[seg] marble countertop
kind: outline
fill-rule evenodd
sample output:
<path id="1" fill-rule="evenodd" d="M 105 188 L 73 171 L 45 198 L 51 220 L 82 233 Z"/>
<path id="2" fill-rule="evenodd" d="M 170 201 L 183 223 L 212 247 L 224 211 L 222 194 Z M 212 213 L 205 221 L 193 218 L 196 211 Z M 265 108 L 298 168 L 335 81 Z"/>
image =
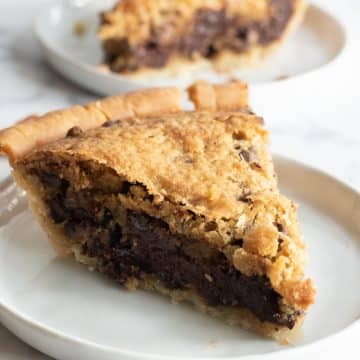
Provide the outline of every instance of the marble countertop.
<path id="1" fill-rule="evenodd" d="M 257 87 L 253 92 L 253 106 L 256 112 L 264 116 L 266 123 L 272 134 L 272 147 L 274 152 L 293 158 L 318 168 L 331 174 L 360 191 L 360 130 L 359 89 L 360 72 L 358 64 L 360 63 L 360 24 L 359 20 L 360 2 L 356 0 L 319 0 L 314 2 L 329 9 L 336 14 L 346 28 L 348 35 L 347 47 L 343 54 L 335 63 L 312 75 L 278 83 L 273 89 L 268 85 Z M 52 71 L 43 58 L 38 44 L 32 32 L 33 22 L 40 8 L 50 0 L 0 0 L 0 127 L 5 127 L 25 116 L 92 100 L 95 96 L 71 84 Z M 47 359 L 18 340 L 0 325 L 0 359 Z M 0 181 L 9 175 L 9 167 L 4 159 L 0 159 Z M 257 101 L 256 95 L 271 93 L 271 101 Z M 287 95 L 291 88 L 291 98 Z"/>

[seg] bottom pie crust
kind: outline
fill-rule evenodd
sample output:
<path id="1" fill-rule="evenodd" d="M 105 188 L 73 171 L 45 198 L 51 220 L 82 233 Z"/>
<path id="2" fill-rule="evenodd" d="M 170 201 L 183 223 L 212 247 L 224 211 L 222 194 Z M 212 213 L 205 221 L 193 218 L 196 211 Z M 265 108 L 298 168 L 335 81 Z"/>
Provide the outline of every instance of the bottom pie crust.
<path id="1" fill-rule="evenodd" d="M 179 289 L 173 290 L 166 287 L 161 281 L 150 275 L 146 275 L 143 279 L 129 279 L 125 285 L 127 289 L 132 291 L 138 289 L 142 289 L 148 291 L 154 291 L 170 298 L 173 304 L 178 304 L 182 302 L 186 302 L 191 304 L 200 312 L 211 316 L 220 320 L 231 326 L 240 326 L 241 328 L 259 333 L 267 337 L 272 338 L 282 344 L 293 344 L 300 340 L 302 334 L 301 329 L 304 317 L 300 315 L 297 319 L 295 325 L 292 329 L 265 321 L 261 321 L 248 310 L 244 308 L 238 307 L 234 308 L 222 306 L 210 306 L 197 294 L 195 290 L 189 289 Z M 94 271 L 94 259 L 83 255 L 78 247 L 74 246 L 72 250 L 77 261 L 88 266 L 90 271 Z"/>

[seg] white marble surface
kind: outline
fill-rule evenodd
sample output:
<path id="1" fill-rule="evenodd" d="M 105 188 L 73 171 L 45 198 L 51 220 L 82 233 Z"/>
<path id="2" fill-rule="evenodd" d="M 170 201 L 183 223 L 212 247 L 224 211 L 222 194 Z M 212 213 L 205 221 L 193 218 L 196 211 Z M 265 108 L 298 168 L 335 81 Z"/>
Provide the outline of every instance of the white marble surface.
<path id="1" fill-rule="evenodd" d="M 279 83 L 275 86 L 267 85 L 253 89 L 253 108 L 263 116 L 272 133 L 273 151 L 307 163 L 328 172 L 360 190 L 360 112 L 359 108 L 360 52 L 360 24 L 359 20 L 360 4 L 358 0 L 319 0 L 314 2 L 334 11 L 347 28 L 348 36 L 348 43 L 346 51 L 336 63 L 308 76 Z M 49 2 L 48 0 L 0 0 L 0 127 L 5 127 L 24 116 L 87 101 L 95 96 L 68 83 L 53 72 L 44 61 L 32 32 L 32 25 L 35 17 L 42 5 Z M 46 358 L 19 341 L 0 325 L 0 359 L 42 359 Z M 359 348 L 355 345 L 353 349 L 344 349 L 345 358 L 360 358 Z M 9 175 L 9 168 L 4 159 L 0 159 L 0 180 Z"/>

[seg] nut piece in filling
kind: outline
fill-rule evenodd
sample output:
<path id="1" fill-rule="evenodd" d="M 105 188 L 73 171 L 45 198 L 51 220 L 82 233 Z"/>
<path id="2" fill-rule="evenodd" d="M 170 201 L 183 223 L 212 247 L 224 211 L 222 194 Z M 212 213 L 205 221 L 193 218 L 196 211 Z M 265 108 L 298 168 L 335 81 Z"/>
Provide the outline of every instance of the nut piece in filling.
<path id="1" fill-rule="evenodd" d="M 187 300 L 200 309 L 233 324 L 239 324 L 281 341 L 286 341 L 301 323 L 307 309 L 314 299 L 315 291 L 311 280 L 304 278 L 305 246 L 301 239 L 295 204 L 279 193 L 268 147 L 268 136 L 261 119 L 248 110 L 246 85 L 238 83 L 212 86 L 206 83 L 197 83 L 188 91 L 196 109 L 193 113 L 180 110 L 181 94 L 175 89 L 150 90 L 102 100 L 85 106 L 48 114 L 35 120 L 30 119 L 0 133 L 0 148 L 10 157 L 15 179 L 26 190 L 31 206 L 56 248 L 104 274 L 119 284 L 129 288 L 139 287 L 167 294 L 176 301 Z M 48 144 L 38 128 L 56 123 Z M 56 125 L 62 119 L 67 121 L 67 127 Z M 24 134 L 30 134 L 32 138 L 23 138 Z"/>
<path id="2" fill-rule="evenodd" d="M 291 31 L 302 19 L 306 7 L 303 0 L 216 0 L 212 1 L 202 0 L 122 0 L 112 9 L 101 14 L 101 25 L 99 31 L 99 35 L 102 42 L 105 55 L 104 60 L 112 71 L 122 73 L 134 73 L 144 69 L 153 69 L 170 68 L 175 71 L 183 65 L 203 62 L 214 65 L 215 69 L 222 71 L 232 70 L 234 67 L 250 65 L 259 61 L 276 48 Z"/>

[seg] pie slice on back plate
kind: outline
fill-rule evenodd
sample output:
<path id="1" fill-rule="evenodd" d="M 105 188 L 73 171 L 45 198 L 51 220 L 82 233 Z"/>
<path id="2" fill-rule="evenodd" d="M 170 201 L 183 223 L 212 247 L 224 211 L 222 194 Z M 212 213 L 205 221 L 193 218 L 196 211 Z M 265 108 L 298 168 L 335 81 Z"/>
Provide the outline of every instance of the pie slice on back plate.
<path id="1" fill-rule="evenodd" d="M 147 73 L 152 70 L 157 76 L 161 73 L 177 73 L 194 67 L 204 69 L 212 66 L 219 71 L 231 71 L 235 68 L 257 64 L 269 54 L 276 50 L 303 18 L 306 8 L 305 0 L 121 0 L 111 9 L 102 13 L 99 34 L 104 50 L 104 62 L 111 71 L 131 75 Z"/>
<path id="2" fill-rule="evenodd" d="M 246 85 L 241 83 L 212 86 L 206 83 L 197 83 L 188 90 L 196 111 L 181 111 L 181 93 L 176 88 L 147 90 L 114 97 L 29 119 L 0 132 L 0 148 L 9 156 L 15 180 L 26 192 L 32 209 L 54 246 L 61 254 L 74 256 L 76 260 L 102 273 L 128 288 L 144 288 L 168 295 L 175 301 L 190 301 L 200 310 L 234 324 L 238 324 L 281 341 L 287 341 L 300 325 L 308 307 L 314 301 L 315 291 L 312 281 L 304 278 L 305 246 L 301 239 L 295 204 L 280 194 L 267 144 L 268 136 L 261 119 L 248 109 Z"/>

